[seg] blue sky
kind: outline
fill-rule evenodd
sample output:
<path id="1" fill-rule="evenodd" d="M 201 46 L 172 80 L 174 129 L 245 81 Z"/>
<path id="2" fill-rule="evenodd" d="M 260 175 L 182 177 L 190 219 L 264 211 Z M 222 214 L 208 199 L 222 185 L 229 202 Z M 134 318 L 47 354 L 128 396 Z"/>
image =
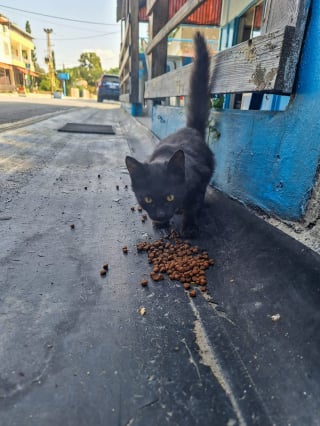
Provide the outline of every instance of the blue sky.
<path id="1" fill-rule="evenodd" d="M 43 28 L 53 28 L 51 36 L 53 51 L 54 49 L 57 68 L 77 66 L 81 53 L 88 51 L 95 52 L 100 58 L 104 69 L 118 66 L 118 62 L 121 36 L 121 24 L 116 22 L 116 0 L 89 0 L 85 1 L 73 0 L 41 0 L 0 0 L 0 13 L 24 30 L 26 21 L 30 22 L 32 33 L 34 40 L 39 65 L 46 69 L 44 59 L 47 50 L 46 43 L 46 35 Z M 82 22 L 77 22 L 38 15 L 31 12 L 76 20 L 94 22 L 98 24 L 90 24 Z"/>

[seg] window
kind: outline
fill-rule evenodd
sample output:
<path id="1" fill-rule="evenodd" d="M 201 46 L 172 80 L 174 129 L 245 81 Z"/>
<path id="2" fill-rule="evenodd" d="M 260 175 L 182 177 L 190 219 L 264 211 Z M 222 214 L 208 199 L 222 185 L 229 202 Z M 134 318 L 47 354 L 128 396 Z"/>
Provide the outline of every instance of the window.
<path id="1" fill-rule="evenodd" d="M 243 42 L 259 35 L 260 33 L 262 20 L 263 4 L 264 3 L 260 3 L 260 4 L 253 6 L 246 11 L 240 18 L 239 23 L 239 27 L 237 43 Z"/>
<path id="2" fill-rule="evenodd" d="M 11 55 L 10 54 L 9 43 L 5 41 L 3 43 L 4 50 L 4 54 L 7 56 Z"/>

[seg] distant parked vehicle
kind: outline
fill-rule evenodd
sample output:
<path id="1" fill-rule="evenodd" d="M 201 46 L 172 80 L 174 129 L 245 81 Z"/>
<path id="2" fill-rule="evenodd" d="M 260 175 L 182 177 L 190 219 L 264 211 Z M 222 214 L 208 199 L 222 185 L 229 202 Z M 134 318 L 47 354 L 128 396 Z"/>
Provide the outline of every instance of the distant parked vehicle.
<path id="1" fill-rule="evenodd" d="M 120 90 L 119 76 L 108 74 L 103 74 L 98 83 L 98 87 L 97 100 L 99 102 L 103 102 L 103 100 L 108 99 L 119 100 Z"/>

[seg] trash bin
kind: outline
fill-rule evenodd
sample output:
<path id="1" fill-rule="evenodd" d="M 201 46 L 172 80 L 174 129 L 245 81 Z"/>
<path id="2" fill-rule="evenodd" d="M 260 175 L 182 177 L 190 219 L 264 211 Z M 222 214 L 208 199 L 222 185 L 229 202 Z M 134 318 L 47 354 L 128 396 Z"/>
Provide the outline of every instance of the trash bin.
<path id="1" fill-rule="evenodd" d="M 54 91 L 53 96 L 54 98 L 59 99 L 63 98 L 63 96 L 64 96 L 62 91 L 60 90 L 56 90 L 58 91 Z"/>

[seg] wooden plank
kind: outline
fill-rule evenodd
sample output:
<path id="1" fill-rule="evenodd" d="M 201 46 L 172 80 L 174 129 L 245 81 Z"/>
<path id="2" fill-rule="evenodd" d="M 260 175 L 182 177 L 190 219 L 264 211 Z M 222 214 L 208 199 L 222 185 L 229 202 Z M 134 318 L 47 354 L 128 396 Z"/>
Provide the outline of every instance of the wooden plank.
<path id="1" fill-rule="evenodd" d="M 257 37 L 220 52 L 211 57 L 210 73 L 212 77 L 211 86 L 211 93 L 217 94 L 222 93 L 232 93 L 255 92 L 261 91 L 287 94 L 291 93 L 294 81 L 294 75 L 291 75 L 291 81 L 286 81 L 287 75 L 285 70 L 287 64 L 290 59 L 291 46 L 294 30 L 291 26 L 273 33 Z M 188 65 L 154 79 L 146 82 L 145 97 L 147 99 L 175 96 L 188 95 L 190 74 L 192 65 Z"/>
<path id="2" fill-rule="evenodd" d="M 122 64 L 124 61 L 125 56 L 128 49 L 128 47 L 122 46 L 120 51 L 119 58 L 119 66 L 121 69 Z"/>
<path id="3" fill-rule="evenodd" d="M 152 52 L 149 58 L 150 60 L 150 72 L 149 76 L 153 78 L 165 73 L 167 64 L 167 39 L 165 38 L 159 42 Z M 155 4 L 152 15 L 150 19 L 150 33 L 152 38 L 163 28 L 168 21 L 169 11 L 169 0 L 163 0 Z"/>
<path id="4" fill-rule="evenodd" d="M 288 84 L 287 90 L 290 90 L 290 84 L 295 80 L 296 72 L 298 65 L 301 53 L 302 46 L 307 22 L 308 15 L 311 5 L 309 0 L 300 0 L 298 7 L 294 33 L 293 38 L 291 45 L 291 51 L 285 66 L 283 79 L 284 85 Z M 283 88 L 286 90 L 286 87 Z"/>
<path id="5" fill-rule="evenodd" d="M 130 14 L 128 14 L 125 24 L 125 32 L 124 37 L 122 41 L 121 46 L 119 58 L 119 62 L 123 62 L 122 61 L 123 56 L 127 49 L 130 42 L 129 38 L 130 30 L 130 24 L 131 26 L 130 19 Z"/>
<path id="6" fill-rule="evenodd" d="M 130 32 L 131 18 L 129 13 L 126 19 L 125 26 L 125 33 L 124 37 L 123 44 L 127 46 L 129 43 L 129 36 Z"/>
<path id="7" fill-rule="evenodd" d="M 128 81 L 130 77 L 130 72 L 127 72 L 123 77 L 121 80 L 121 87 L 126 84 L 127 80 Z"/>
<path id="8" fill-rule="evenodd" d="M 123 17 L 123 4 L 122 0 L 117 0 L 117 6 L 116 11 L 117 21 L 120 21 Z"/>
<path id="9" fill-rule="evenodd" d="M 121 76 L 123 72 L 123 71 L 128 64 L 129 66 L 130 52 L 130 47 L 129 45 L 126 51 L 125 55 L 119 65 L 120 65 L 119 70 L 119 75 Z"/>
<path id="10" fill-rule="evenodd" d="M 295 26 L 298 17 L 298 13 L 300 5 L 304 0 L 266 0 L 264 11 L 263 24 L 262 23 L 261 33 L 264 34 L 275 31 L 279 29 L 283 28 L 288 25 L 291 26 Z"/>
<path id="11" fill-rule="evenodd" d="M 207 0 L 188 0 L 167 23 L 154 37 L 149 43 L 145 53 L 149 55 L 156 46 L 174 29 L 182 22 L 196 9 L 203 3 Z"/>
<path id="12" fill-rule="evenodd" d="M 121 94 L 120 97 L 120 101 L 125 103 L 129 103 L 130 101 L 130 94 L 128 93 L 124 93 L 126 94 Z"/>
<path id="13" fill-rule="evenodd" d="M 139 103 L 139 24 L 138 20 L 139 8 L 139 4 L 137 0 L 129 0 L 129 11 L 131 18 L 131 24 L 130 41 L 131 45 L 130 56 L 131 63 L 130 68 L 130 103 Z"/>
<path id="14" fill-rule="evenodd" d="M 170 72 L 162 75 L 151 80 L 146 81 L 145 87 L 145 91 L 144 95 L 145 99 L 151 99 L 156 98 L 176 96 L 186 95 L 188 94 L 189 76 L 190 78 L 191 65 L 186 65 L 188 66 L 181 67 L 176 70 Z"/>
<path id="15" fill-rule="evenodd" d="M 148 16 L 152 13 L 154 6 L 155 8 L 156 3 L 158 3 L 159 5 L 160 1 L 158 0 L 147 0 L 146 5 L 146 13 Z"/>

